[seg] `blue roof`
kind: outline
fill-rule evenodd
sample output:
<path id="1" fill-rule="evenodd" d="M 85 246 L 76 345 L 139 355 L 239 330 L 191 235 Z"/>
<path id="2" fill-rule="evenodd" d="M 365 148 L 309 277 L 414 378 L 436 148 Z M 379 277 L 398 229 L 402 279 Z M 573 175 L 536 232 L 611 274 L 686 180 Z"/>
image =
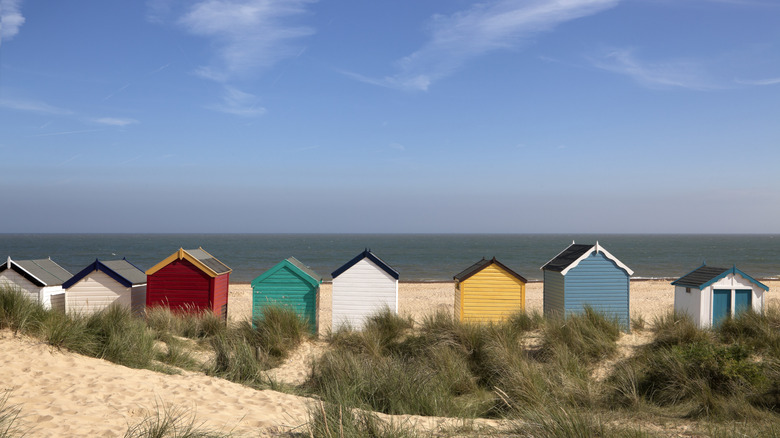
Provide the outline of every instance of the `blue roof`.
<path id="1" fill-rule="evenodd" d="M 369 249 L 365 249 L 364 251 L 336 270 L 332 272 L 331 276 L 334 279 L 363 259 L 367 258 L 391 276 L 398 281 L 399 277 L 399 273 L 376 256 Z"/>
<path id="2" fill-rule="evenodd" d="M 126 287 L 131 287 L 134 285 L 146 283 L 146 273 L 125 259 L 102 262 L 97 259 L 95 261 L 83 269 L 68 280 L 61 286 L 65 289 L 69 288 L 92 272 L 99 271 L 103 272 L 121 284 Z"/>

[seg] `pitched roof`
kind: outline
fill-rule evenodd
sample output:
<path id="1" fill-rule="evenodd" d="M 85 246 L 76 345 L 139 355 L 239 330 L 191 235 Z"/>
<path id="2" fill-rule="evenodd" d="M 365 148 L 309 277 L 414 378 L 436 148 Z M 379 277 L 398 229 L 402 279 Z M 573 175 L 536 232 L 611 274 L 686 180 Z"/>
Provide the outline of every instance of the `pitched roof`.
<path id="1" fill-rule="evenodd" d="M 39 287 L 60 285 L 73 275 L 50 259 L 18 260 L 12 260 L 9 256 L 5 264 L 0 265 L 0 271 L 7 269 L 11 269 L 17 272 Z"/>
<path id="2" fill-rule="evenodd" d="M 469 278 L 484 269 L 493 264 L 495 264 L 516 278 L 524 283 L 528 283 L 526 279 L 517 273 L 498 261 L 497 261 L 495 257 L 489 260 L 484 259 L 484 258 L 453 277 L 457 281 L 461 282 Z"/>
<path id="3" fill-rule="evenodd" d="M 633 274 L 633 271 L 597 243 L 593 244 L 577 244 L 572 241 L 572 244 L 540 268 L 548 271 L 561 272 L 564 276 L 571 269 L 577 266 L 583 260 L 589 256 L 594 252 L 603 254 L 608 259 L 615 263 L 619 268 L 624 270 L 629 276 Z"/>
<path id="4" fill-rule="evenodd" d="M 121 284 L 126 287 L 131 287 L 135 285 L 145 284 L 147 281 L 146 274 L 137 267 L 125 259 L 100 262 L 97 258 L 95 261 L 73 276 L 63 284 L 63 288 L 68 289 L 91 273 L 97 271 L 101 271 Z"/>
<path id="5" fill-rule="evenodd" d="M 703 265 L 702 266 L 672 282 L 672 285 L 702 289 L 712 284 L 730 274 L 738 274 L 749 281 L 755 284 L 768 292 L 768 287 L 735 267 L 729 268 L 722 268 Z"/>
<path id="6" fill-rule="evenodd" d="M 179 250 L 156 265 L 146 271 L 146 275 L 152 275 L 169 264 L 176 260 L 183 259 L 187 260 L 191 263 L 210 276 L 215 277 L 231 272 L 232 270 L 202 248 L 186 250 L 180 248 Z"/>
<path id="7" fill-rule="evenodd" d="M 303 275 L 302 279 L 310 283 L 312 286 L 317 287 L 322 281 L 322 277 L 310 268 L 293 257 L 287 259 L 280 262 L 254 279 L 251 283 L 253 287 L 267 278 L 271 276 L 276 272 L 285 267 L 290 267 L 294 270 L 298 271 Z"/>
<path id="8" fill-rule="evenodd" d="M 336 270 L 332 272 L 331 276 L 334 279 L 363 259 L 367 258 L 392 277 L 397 280 L 399 279 L 399 273 L 376 256 L 369 249 L 365 249 L 364 251 Z"/>

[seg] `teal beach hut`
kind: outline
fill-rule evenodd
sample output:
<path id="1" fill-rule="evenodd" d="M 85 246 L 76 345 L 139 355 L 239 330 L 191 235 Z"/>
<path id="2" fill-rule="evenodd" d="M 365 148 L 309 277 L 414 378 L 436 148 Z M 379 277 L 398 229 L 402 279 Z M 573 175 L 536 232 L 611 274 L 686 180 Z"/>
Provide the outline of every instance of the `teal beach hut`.
<path id="1" fill-rule="evenodd" d="M 253 299 L 253 319 L 260 317 L 265 307 L 273 305 L 289 307 L 309 322 L 312 331 L 316 333 L 317 327 L 317 313 L 319 290 L 322 281 L 322 277 L 305 265 L 293 257 L 282 261 L 252 281 Z"/>
<path id="2" fill-rule="evenodd" d="M 573 243 L 542 267 L 544 279 L 543 288 L 543 307 L 545 316 L 556 315 L 562 316 L 582 312 L 587 305 L 596 311 L 611 317 L 616 317 L 625 330 L 629 330 L 630 312 L 630 277 L 633 271 L 598 244 L 577 244 Z"/>

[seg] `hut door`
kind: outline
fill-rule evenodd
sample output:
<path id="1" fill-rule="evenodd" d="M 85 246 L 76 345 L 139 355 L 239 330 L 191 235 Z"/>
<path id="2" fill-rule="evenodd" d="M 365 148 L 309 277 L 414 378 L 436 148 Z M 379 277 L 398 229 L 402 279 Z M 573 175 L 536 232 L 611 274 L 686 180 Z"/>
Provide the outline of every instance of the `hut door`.
<path id="1" fill-rule="evenodd" d="M 725 318 L 731 313 L 731 290 L 715 289 L 713 293 L 712 318 L 713 326 L 717 326 Z"/>
<path id="2" fill-rule="evenodd" d="M 749 310 L 752 306 L 752 290 L 735 290 L 735 314 L 745 311 Z"/>

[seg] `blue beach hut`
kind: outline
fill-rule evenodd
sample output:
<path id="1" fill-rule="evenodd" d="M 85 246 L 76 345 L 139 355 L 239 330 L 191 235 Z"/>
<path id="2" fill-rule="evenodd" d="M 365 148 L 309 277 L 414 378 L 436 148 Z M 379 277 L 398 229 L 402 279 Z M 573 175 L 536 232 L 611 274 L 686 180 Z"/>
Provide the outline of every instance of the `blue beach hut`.
<path id="1" fill-rule="evenodd" d="M 703 265 L 698 268 L 672 282 L 675 287 L 674 307 L 676 312 L 689 314 L 696 325 L 701 328 L 707 328 L 720 323 L 723 319 L 749 309 L 759 312 L 763 311 L 765 294 L 770 288 L 735 267 L 729 268 L 722 268 Z"/>
<path id="2" fill-rule="evenodd" d="M 563 316 L 580 312 L 587 306 L 607 315 L 617 317 L 621 325 L 628 331 L 630 318 L 630 277 L 633 271 L 598 244 L 579 244 L 573 243 L 542 267 L 544 280 L 543 289 L 543 311 L 546 316 L 559 315 Z"/>
<path id="3" fill-rule="evenodd" d="M 295 258 L 291 257 L 282 261 L 259 276 L 252 281 L 253 297 L 253 319 L 259 317 L 265 307 L 272 305 L 286 306 L 292 309 L 304 319 L 308 321 L 312 332 L 317 332 L 317 314 L 319 291 L 322 280 L 321 276 Z"/>

